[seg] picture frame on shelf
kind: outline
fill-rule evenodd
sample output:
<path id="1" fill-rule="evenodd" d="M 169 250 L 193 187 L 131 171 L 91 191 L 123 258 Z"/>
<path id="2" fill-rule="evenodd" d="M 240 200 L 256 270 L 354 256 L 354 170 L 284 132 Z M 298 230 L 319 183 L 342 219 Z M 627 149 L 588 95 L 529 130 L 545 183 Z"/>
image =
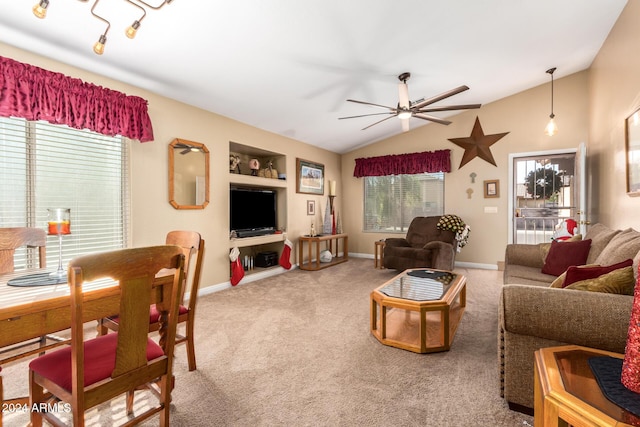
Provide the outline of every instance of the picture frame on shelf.
<path id="1" fill-rule="evenodd" d="M 324 195 L 324 165 L 298 158 L 296 160 L 296 193 L 309 194 Z"/>
<path id="2" fill-rule="evenodd" d="M 311 216 L 316 214 L 315 201 L 316 200 L 307 200 L 307 215 L 309 215 Z"/>
<path id="3" fill-rule="evenodd" d="M 484 198 L 498 198 L 499 196 L 499 180 L 485 180 L 484 183 Z"/>

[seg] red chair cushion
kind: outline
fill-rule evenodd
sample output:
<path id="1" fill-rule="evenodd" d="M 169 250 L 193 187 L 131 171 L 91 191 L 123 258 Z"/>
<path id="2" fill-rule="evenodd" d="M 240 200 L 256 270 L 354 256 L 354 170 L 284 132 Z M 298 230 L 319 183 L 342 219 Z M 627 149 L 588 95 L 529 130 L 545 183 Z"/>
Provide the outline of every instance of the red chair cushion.
<path id="1" fill-rule="evenodd" d="M 158 322 L 160 315 L 159 311 L 157 309 L 155 304 L 152 304 L 150 308 L 150 324 Z M 179 307 L 179 316 L 188 312 L 188 307 L 181 305 Z"/>
<path id="2" fill-rule="evenodd" d="M 89 340 L 84 343 L 84 386 L 86 387 L 97 382 L 110 377 L 115 367 L 115 357 L 117 345 L 117 333 L 112 333 Z M 29 368 L 40 375 L 54 382 L 68 391 L 72 391 L 71 374 L 71 346 L 46 354 L 35 359 L 29 364 Z M 164 355 L 162 348 L 152 340 L 148 338 L 147 349 L 147 360 L 149 361 Z"/>

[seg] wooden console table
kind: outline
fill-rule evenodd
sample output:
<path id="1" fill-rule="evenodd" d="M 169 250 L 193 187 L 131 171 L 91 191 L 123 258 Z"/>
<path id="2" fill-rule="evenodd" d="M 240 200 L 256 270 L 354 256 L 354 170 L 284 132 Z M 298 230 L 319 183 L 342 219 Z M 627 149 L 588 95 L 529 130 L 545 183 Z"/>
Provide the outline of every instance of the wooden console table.
<path id="1" fill-rule="evenodd" d="M 298 261 L 300 269 L 314 271 L 329 267 L 340 263 L 348 261 L 348 234 L 336 234 L 334 235 L 301 236 L 298 244 Z M 325 242 L 325 248 L 328 242 L 328 250 L 334 255 L 331 262 L 325 263 L 320 263 L 320 254 L 321 250 L 320 245 L 321 242 Z M 305 263 L 304 254 L 304 244 L 307 243 L 307 251 L 308 257 Z M 343 255 L 339 257 L 339 243 L 342 239 L 342 249 Z M 333 241 L 335 241 L 335 255 L 333 248 Z"/>
<path id="2" fill-rule="evenodd" d="M 621 358 L 625 355 L 574 345 L 544 348 L 535 352 L 534 401 L 534 427 L 565 426 L 569 424 L 575 427 L 594 426 L 631 426 L 640 424 L 640 418 L 626 411 L 607 399 L 601 391 L 588 364 L 589 357 L 608 356 Z"/>

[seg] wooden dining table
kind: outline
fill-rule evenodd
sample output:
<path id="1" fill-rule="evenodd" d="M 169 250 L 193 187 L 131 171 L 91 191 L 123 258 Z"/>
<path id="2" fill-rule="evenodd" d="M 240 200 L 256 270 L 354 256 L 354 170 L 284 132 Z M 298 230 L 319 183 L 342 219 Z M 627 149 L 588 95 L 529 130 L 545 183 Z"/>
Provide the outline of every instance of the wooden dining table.
<path id="1" fill-rule="evenodd" d="M 70 292 L 68 283 L 52 285 L 21 287 L 6 284 L 13 278 L 46 272 L 50 270 L 36 269 L 14 272 L 0 275 L 0 366 L 42 352 L 43 348 L 38 346 L 25 350 L 14 348 L 20 344 L 68 329 L 71 325 Z M 83 284 L 85 321 L 88 322 L 113 315 L 118 313 L 119 289 L 111 278 Z M 173 275 L 160 271 L 153 282 L 157 290 L 151 302 L 160 303 L 167 295 L 167 290 L 173 282 Z M 3 400 L 3 404 L 10 402 L 25 402 L 25 397 Z M 45 348 L 52 348 L 63 343 L 55 342 Z M 160 335 L 162 341 L 163 330 Z M 0 427 L 2 422 L 0 416 Z"/>

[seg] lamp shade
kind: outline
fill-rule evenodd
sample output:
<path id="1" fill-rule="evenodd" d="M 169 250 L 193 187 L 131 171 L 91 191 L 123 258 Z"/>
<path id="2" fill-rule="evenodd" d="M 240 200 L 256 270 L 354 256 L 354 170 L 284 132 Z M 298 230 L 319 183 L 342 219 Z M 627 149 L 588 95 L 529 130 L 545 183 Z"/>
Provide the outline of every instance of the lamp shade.
<path id="1" fill-rule="evenodd" d="M 622 368 L 621 379 L 622 384 L 628 389 L 636 393 L 640 393 L 640 287 L 637 280 L 634 292 L 634 297 L 628 332 L 627 340 Z"/>

